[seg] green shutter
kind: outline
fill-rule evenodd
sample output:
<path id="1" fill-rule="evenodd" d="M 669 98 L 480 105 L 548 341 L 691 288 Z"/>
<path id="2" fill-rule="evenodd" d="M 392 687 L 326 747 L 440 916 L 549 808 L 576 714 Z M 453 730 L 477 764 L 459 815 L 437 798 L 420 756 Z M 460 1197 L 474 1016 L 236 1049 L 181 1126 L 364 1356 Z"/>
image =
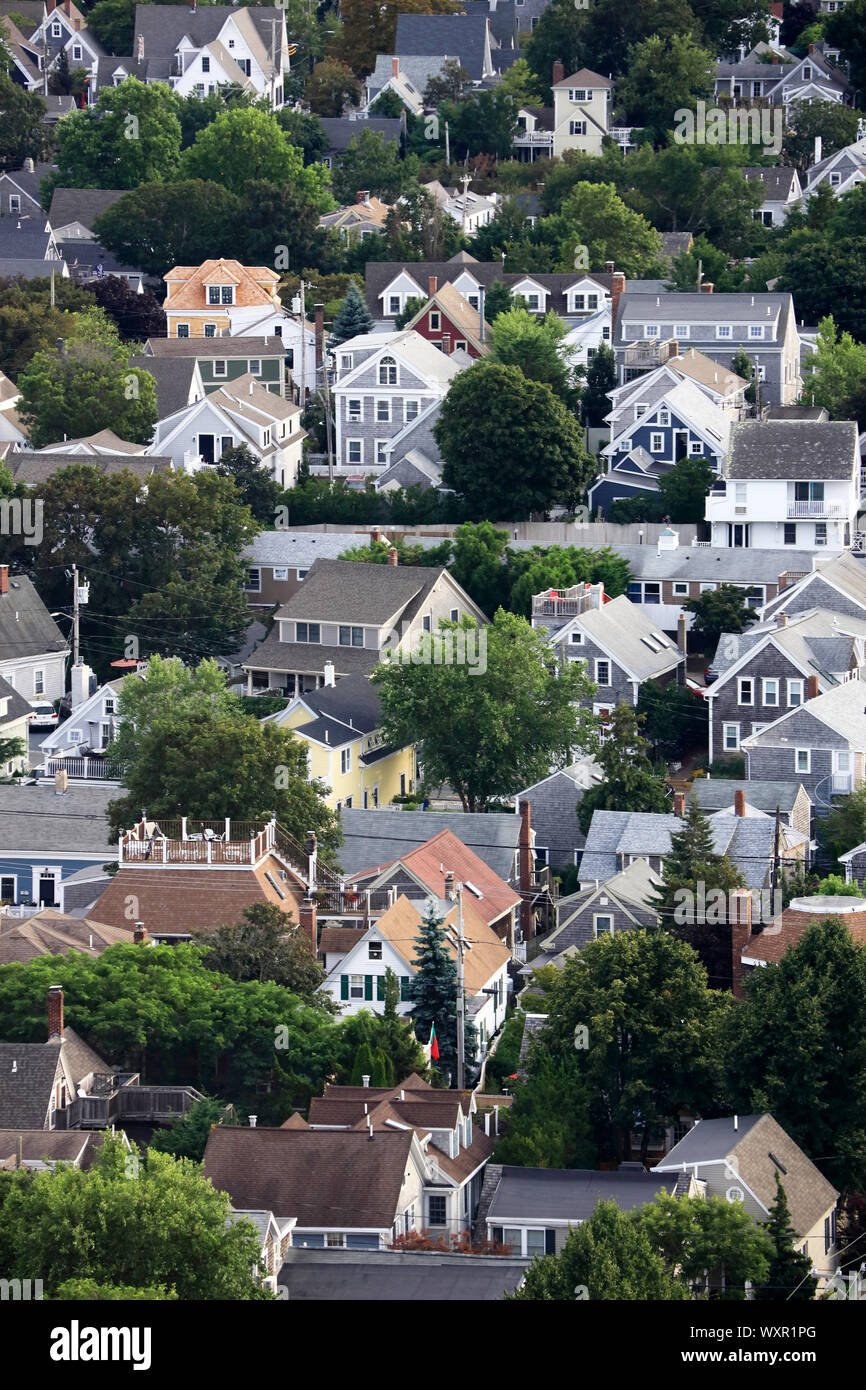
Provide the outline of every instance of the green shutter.
<path id="1" fill-rule="evenodd" d="M 365 1000 L 373 1000 L 373 976 L 369 975 L 365 975 L 364 980 L 364 996 Z"/>
<path id="2" fill-rule="evenodd" d="M 343 973 L 340 978 L 341 982 L 341 1000 L 347 1000 L 349 997 L 349 976 Z"/>
<path id="3" fill-rule="evenodd" d="M 385 983 L 384 976 L 376 976 L 376 997 L 377 1001 L 384 1001 L 385 997 Z"/>

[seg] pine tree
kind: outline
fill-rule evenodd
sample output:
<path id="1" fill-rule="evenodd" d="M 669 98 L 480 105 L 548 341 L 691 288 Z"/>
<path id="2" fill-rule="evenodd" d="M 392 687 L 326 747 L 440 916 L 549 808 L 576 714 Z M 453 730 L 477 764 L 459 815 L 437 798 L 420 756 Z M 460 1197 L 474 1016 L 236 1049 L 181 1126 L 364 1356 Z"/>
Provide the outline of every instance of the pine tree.
<path id="1" fill-rule="evenodd" d="M 587 368 L 585 385 L 582 394 L 582 405 L 585 422 L 591 426 L 601 426 L 610 409 L 609 392 L 615 388 L 617 380 L 614 352 L 605 344 L 600 344 Z"/>
<path id="2" fill-rule="evenodd" d="M 412 1014 L 416 1035 L 423 1044 L 427 1044 L 434 1022 L 440 1053 L 437 1069 L 444 1075 L 450 1074 L 456 1084 L 457 1046 L 457 965 L 446 944 L 446 929 L 436 906 L 432 901 L 419 931 L 414 959 L 416 974 L 412 983 Z M 465 1013 L 464 1050 L 467 1072 L 470 1072 L 477 1045 L 476 1031 Z"/>
<path id="3" fill-rule="evenodd" d="M 374 323 L 363 298 L 356 284 L 352 281 L 332 329 L 331 341 L 335 344 L 343 343 L 356 336 L 369 333 L 373 330 Z"/>
<path id="4" fill-rule="evenodd" d="M 792 1225 L 785 1190 L 777 1170 L 776 1177 L 776 1197 L 770 1209 L 768 1221 L 761 1223 L 773 1241 L 775 1252 L 771 1261 L 766 1284 L 754 1290 L 756 1300 L 781 1302 L 790 1299 L 798 1301 L 810 1301 L 814 1299 L 817 1281 L 811 1274 L 812 1263 L 808 1255 L 799 1253 L 794 1246 L 797 1234 Z"/>
<path id="5" fill-rule="evenodd" d="M 393 1086 L 395 1082 L 394 1066 L 384 1049 L 380 1047 L 374 1052 L 374 1079 L 370 1084 L 383 1087 Z"/>
<path id="6" fill-rule="evenodd" d="M 369 1043 L 365 1042 L 360 1045 L 356 1054 L 350 1082 L 351 1086 L 363 1086 L 363 1076 L 369 1076 L 369 1085 L 380 1084 L 373 1080 L 375 1067 L 373 1053 Z"/>

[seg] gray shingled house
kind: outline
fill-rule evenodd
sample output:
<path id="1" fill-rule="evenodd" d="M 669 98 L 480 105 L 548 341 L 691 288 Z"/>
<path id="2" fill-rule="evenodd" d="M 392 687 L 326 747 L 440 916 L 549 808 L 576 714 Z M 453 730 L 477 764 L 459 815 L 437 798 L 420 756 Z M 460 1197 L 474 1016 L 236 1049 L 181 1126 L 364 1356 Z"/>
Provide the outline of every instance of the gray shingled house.
<path id="1" fill-rule="evenodd" d="M 808 791 L 816 807 L 822 809 L 831 806 L 833 797 L 846 795 L 859 789 L 866 780 L 866 683 L 861 679 L 852 679 L 808 700 L 803 706 L 792 709 L 743 742 L 747 776 L 750 781 L 796 778 Z"/>

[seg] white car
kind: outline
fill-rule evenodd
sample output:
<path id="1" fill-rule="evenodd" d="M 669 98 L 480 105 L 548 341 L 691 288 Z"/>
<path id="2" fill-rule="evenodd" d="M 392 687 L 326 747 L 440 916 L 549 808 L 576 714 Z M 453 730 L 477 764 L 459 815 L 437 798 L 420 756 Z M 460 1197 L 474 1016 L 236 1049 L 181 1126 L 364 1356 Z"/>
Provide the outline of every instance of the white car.
<path id="1" fill-rule="evenodd" d="M 42 701 L 33 704 L 31 713 L 29 717 L 30 724 L 34 727 L 55 727 L 58 722 L 58 715 L 52 703 Z"/>

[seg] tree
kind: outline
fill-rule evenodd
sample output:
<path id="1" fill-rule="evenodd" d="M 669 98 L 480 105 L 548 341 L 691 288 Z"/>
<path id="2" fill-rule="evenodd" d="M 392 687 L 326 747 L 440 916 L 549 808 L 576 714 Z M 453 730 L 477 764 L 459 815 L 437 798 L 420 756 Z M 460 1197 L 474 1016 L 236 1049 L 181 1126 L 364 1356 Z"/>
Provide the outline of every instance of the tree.
<path id="1" fill-rule="evenodd" d="M 794 230 L 781 247 L 781 272 L 777 289 L 794 295 L 798 313 L 814 324 L 832 313 L 840 330 L 850 332 L 858 341 L 866 339 L 866 235 L 837 235 L 831 218 L 825 233 L 807 230 Z M 821 276 L 815 276 L 815 266 L 821 263 Z"/>
<path id="2" fill-rule="evenodd" d="M 55 1301 L 177 1301 L 177 1293 L 170 1291 L 163 1286 L 136 1287 L 119 1284 L 101 1284 L 91 1279 L 72 1279 L 65 1281 L 58 1286 L 53 1296 Z"/>
<path id="3" fill-rule="evenodd" d="M 731 361 L 731 370 L 734 374 L 751 383 L 744 393 L 745 400 L 751 404 L 755 403 L 756 399 L 755 368 L 745 348 L 740 345 Z"/>
<path id="4" fill-rule="evenodd" d="M 453 540 L 453 554 L 446 563 L 453 577 L 485 613 L 495 613 L 499 607 L 509 608 L 508 595 L 509 586 L 508 573 L 504 561 L 509 537 L 506 531 L 496 529 L 490 521 L 476 523 L 468 522 L 457 528 Z"/>
<path id="5" fill-rule="evenodd" d="M 511 292 L 504 281 L 498 280 L 492 283 L 487 292 L 484 303 L 484 309 L 485 319 L 492 325 L 500 314 L 510 309 L 514 302 Z"/>
<path id="6" fill-rule="evenodd" d="M 691 630 L 694 637 L 701 645 L 701 650 L 706 653 L 714 652 L 723 633 L 736 635 L 741 633 L 756 619 L 755 611 L 747 606 L 744 589 L 729 583 L 722 583 L 717 589 L 704 592 L 698 597 L 686 600 L 682 605 L 685 610 L 694 614 L 694 622 Z"/>
<path id="7" fill-rule="evenodd" d="M 346 103 L 356 106 L 360 103 L 362 91 L 361 84 L 347 65 L 333 58 L 326 58 L 315 65 L 305 87 L 305 97 L 314 115 L 336 117 L 341 116 Z"/>
<path id="8" fill-rule="evenodd" d="M 577 183 L 564 202 L 555 224 L 561 226 L 564 236 L 562 244 L 562 269 L 574 268 L 576 249 L 582 246 L 587 249 L 588 269 L 599 269 L 610 260 L 630 278 L 640 278 L 653 272 L 661 264 L 662 244 L 660 235 L 642 215 L 629 209 L 617 193 L 613 184 Z"/>
<path id="9" fill-rule="evenodd" d="M 360 1046 L 356 1054 L 350 1081 L 350 1085 L 359 1087 L 365 1084 L 369 1086 L 378 1086 L 384 1084 L 381 1079 L 374 1078 L 375 1068 L 373 1053 L 369 1043 L 365 1041 Z M 366 1075 L 366 1084 L 363 1080 Z"/>
<path id="10" fill-rule="evenodd" d="M 860 419 L 866 407 L 866 344 L 858 342 L 848 332 L 838 333 L 833 319 L 830 315 L 819 322 L 816 351 L 807 357 L 802 397 L 811 404 L 825 406 L 833 419 Z"/>
<path id="11" fill-rule="evenodd" d="M 391 207 L 386 220 L 386 238 L 388 254 L 391 259 L 410 259 L 445 260 L 457 252 L 462 243 L 460 227 L 428 191 L 416 183 L 410 183 L 403 194 L 399 206 Z"/>
<path id="12" fill-rule="evenodd" d="M 478 154 L 488 154 L 504 160 L 510 157 L 513 141 L 517 128 L 517 114 L 513 99 L 502 89 L 475 91 L 459 102 L 445 101 L 440 106 L 440 119 L 449 123 L 451 147 L 454 159 L 464 160 Z"/>
<path id="13" fill-rule="evenodd" d="M 440 632 L 430 635 L 429 652 L 432 664 L 415 664 L 393 659 L 382 664 L 372 678 L 382 697 L 384 737 L 398 747 L 418 742 L 425 786 L 434 787 L 447 782 L 460 798 L 465 811 L 481 811 L 492 797 L 507 796 L 549 774 L 551 762 L 569 762 L 572 749 L 593 746 L 593 718 L 576 702 L 587 698 L 592 688 L 580 663 L 571 663 L 557 673 L 547 668 L 551 658 L 544 633 L 537 632 L 523 619 L 499 609 L 492 623 L 476 634 L 470 619 L 460 625 L 440 622 Z M 467 664 L 477 641 L 479 662 Z M 467 660 L 460 662 L 460 641 L 465 641 Z M 453 664 L 442 664 L 449 651 L 459 659 Z"/>
<path id="14" fill-rule="evenodd" d="M 53 1171 L 4 1173 L 0 1198 L 3 1212 L 3 1265 L 11 1277 L 39 1278 L 50 1295 L 68 1280 L 93 1279 L 99 1284 L 165 1287 L 183 1300 L 253 1300 L 267 1297 L 250 1274 L 258 1265 L 260 1238 L 251 1222 L 232 1222 L 230 1197 L 207 1182 L 193 1163 L 151 1150 L 145 1162 L 138 1160 L 137 1180 L 129 1181 L 128 1155 L 121 1137 L 105 1135 L 93 1165 L 86 1171 L 62 1164 Z"/>
<path id="15" fill-rule="evenodd" d="M 283 185 L 289 184 L 315 205 L 326 205 L 327 172 L 322 165 L 304 166 L 302 153 L 289 143 L 275 116 L 266 111 L 254 108 L 234 108 L 223 112 L 197 135 L 194 142 L 182 155 L 182 177 L 186 179 L 212 179 L 239 197 L 245 194 L 246 187 L 252 180 Z"/>
<path id="16" fill-rule="evenodd" d="M 671 1301 L 686 1298 L 682 1286 L 667 1272 L 661 1259 L 653 1250 L 646 1234 L 613 1200 L 599 1202 L 592 1215 L 570 1231 L 560 1254 L 534 1258 L 518 1291 L 505 1295 L 508 1300 L 575 1301 Z"/>
<path id="17" fill-rule="evenodd" d="M 457 967 L 454 957 L 448 949 L 443 917 L 431 899 L 417 935 L 413 957 L 415 973 L 410 986 L 412 1005 L 411 1014 L 417 1038 L 427 1045 L 434 1025 L 439 1051 L 437 1069 L 444 1077 L 450 1075 L 456 1085 L 457 1057 Z M 477 1044 L 475 1027 L 465 1014 L 464 1051 L 467 1069 L 471 1071 Z"/>
<path id="18" fill-rule="evenodd" d="M 690 34 L 697 37 L 701 27 L 688 0 L 596 0 L 587 13 L 584 56 L 586 65 L 596 72 L 602 72 L 617 76 L 627 68 L 633 46 L 655 34 L 670 44 L 677 37 Z"/>
<path id="19" fill-rule="evenodd" d="M 325 1002 L 323 998 L 317 1001 L 314 996 L 326 977 L 326 973 L 315 957 L 308 937 L 302 933 L 290 915 L 274 904 L 258 903 L 243 909 L 243 920 L 199 935 L 196 943 L 205 949 L 205 966 L 237 980 L 271 980 L 283 986 L 308 1003 Z"/>
<path id="20" fill-rule="evenodd" d="M 866 954 L 853 940 L 843 919 L 829 917 L 811 926 L 778 963 L 754 972 L 746 982 L 746 998 L 728 1013 L 721 1042 L 726 1070 L 726 1087 L 734 1110 L 744 1113 L 770 1113 L 843 1193 L 862 1191 L 866 1177 L 866 1007 Z"/>
<path id="21" fill-rule="evenodd" d="M 658 482 L 659 492 L 665 513 L 674 524 L 698 523 L 704 521 L 706 496 L 718 475 L 709 461 L 704 457 L 685 456 L 676 462 L 673 468 L 659 477 Z"/>
<path id="22" fill-rule="evenodd" d="M 3 128 L 2 152 L 0 156 L 0 172 L 20 168 L 27 157 L 37 161 L 45 160 L 50 146 L 50 139 L 45 120 L 45 105 L 38 92 L 27 92 L 4 72 L 0 72 L 0 122 Z"/>
<path id="23" fill-rule="evenodd" d="M 429 301 L 422 296 L 409 296 L 405 302 L 404 307 L 395 317 L 394 321 L 395 329 L 399 331 L 407 326 L 411 321 Z"/>
<path id="24" fill-rule="evenodd" d="M 132 53 L 135 13 L 135 0 L 98 0 L 88 14 L 87 25 L 107 53 L 120 54 Z"/>
<path id="25" fill-rule="evenodd" d="M 705 746 L 707 734 L 707 704 L 687 687 L 671 680 L 665 685 L 654 679 L 642 683 L 639 690 L 637 712 L 644 722 L 643 731 L 655 757 L 669 761 L 681 758 L 687 749 L 696 745 Z"/>
<path id="26" fill-rule="evenodd" d="M 130 349 L 121 344 L 115 325 L 96 307 L 77 315 L 72 331 L 61 350 L 38 352 L 19 376 L 20 408 L 32 447 L 39 448 L 66 438 L 77 438 L 109 427 L 129 442 L 149 443 L 158 416 L 155 381 L 147 371 L 129 366 Z"/>
<path id="27" fill-rule="evenodd" d="M 291 145 L 302 150 L 305 165 L 320 162 L 328 150 L 328 138 L 321 122 L 317 117 L 288 107 L 282 107 L 276 114 L 277 121 Z"/>
<path id="28" fill-rule="evenodd" d="M 277 504 L 282 494 L 280 486 L 272 480 L 269 469 L 258 460 L 247 445 L 243 444 L 223 451 L 216 469 L 218 475 L 233 480 L 243 503 L 257 520 L 265 525 L 272 524 Z"/>
<path id="29" fill-rule="evenodd" d="M 822 158 L 828 158 L 857 139 L 858 119 L 857 111 L 841 102 L 829 101 L 814 101 L 810 103 L 796 103 L 791 114 L 792 123 L 786 130 L 782 153 L 785 161 L 795 165 L 802 175 L 815 160 L 815 140 L 820 137 Z"/>
<path id="30" fill-rule="evenodd" d="M 824 34 L 827 43 L 840 49 L 843 57 L 850 64 L 849 77 L 853 86 L 862 91 L 866 81 L 866 0 L 852 0 L 840 12 L 827 15 L 824 25 Z"/>
<path id="31" fill-rule="evenodd" d="M 508 1126 L 495 1151 L 495 1162 L 509 1165 L 558 1169 L 594 1167 L 597 1160 L 589 1114 L 589 1097 L 576 1057 L 572 1054 L 555 1060 L 541 1044 L 531 1048 L 527 1078 L 518 1084 L 513 1103 L 508 1113 Z M 522 1034 L 523 1015 L 519 1012 L 515 1017 L 520 1021 Z"/>
<path id="32" fill-rule="evenodd" d="M 582 407 L 585 423 L 594 427 L 600 427 L 611 408 L 610 393 L 617 386 L 617 373 L 614 353 L 607 344 L 601 343 L 587 366 L 585 382 L 581 396 Z"/>
<path id="33" fill-rule="evenodd" d="M 170 1154 L 177 1158 L 188 1158 L 199 1164 L 202 1160 L 211 1129 L 224 1121 L 227 1106 L 217 1098 L 205 1097 L 193 1105 L 182 1117 L 174 1121 L 169 1128 L 155 1130 L 149 1142 L 148 1149 Z"/>
<path id="34" fill-rule="evenodd" d="M 356 282 L 352 281 L 332 329 L 331 336 L 332 343 L 341 344 L 356 336 L 373 332 L 374 322 Z"/>
<path id="35" fill-rule="evenodd" d="M 678 1197 L 662 1190 L 654 1201 L 634 1210 L 630 1216 L 646 1235 L 653 1250 L 662 1260 L 668 1275 L 684 1285 L 687 1297 L 700 1298 L 720 1287 L 722 1299 L 741 1301 L 746 1298 L 746 1283 L 759 1284 L 768 1277 L 772 1246 L 764 1230 L 754 1222 L 741 1202 L 730 1202 L 719 1196 Z"/>
<path id="36" fill-rule="evenodd" d="M 595 810 L 610 810 L 667 813 L 670 807 L 664 783 L 654 774 L 646 752 L 648 745 L 642 734 L 643 717 L 630 705 L 622 703 L 617 705 L 607 717 L 608 734 L 595 757 L 604 774 L 602 782 L 585 792 L 577 808 L 578 819 L 583 833 L 588 832 Z"/>
<path id="37" fill-rule="evenodd" d="M 653 33 L 629 51 L 627 74 L 617 87 L 617 101 L 626 114 L 627 119 L 651 131 L 655 142 L 659 142 L 673 129 L 675 113 L 682 109 L 691 109 L 698 99 L 711 97 L 714 87 L 714 52 L 697 44 L 691 35 L 675 33 L 665 37 Z"/>
<path id="38" fill-rule="evenodd" d="M 438 74 L 429 78 L 423 94 L 424 106 L 430 108 L 440 106 L 443 101 L 455 101 L 460 99 L 471 82 L 471 74 L 460 62 L 459 58 L 447 58 Z"/>
<path id="39" fill-rule="evenodd" d="M 543 319 L 516 305 L 499 314 L 492 328 L 491 359 L 503 365 L 519 367 L 526 379 L 547 384 L 568 407 L 575 401 L 575 391 L 570 372 L 564 359 L 562 346 L 566 333 L 565 323 L 555 314 L 550 312 Z"/>
<path id="40" fill-rule="evenodd" d="M 595 460 L 586 451 L 573 416 L 546 384 L 528 380 L 518 368 L 483 359 L 457 376 L 446 397 L 433 432 L 444 459 L 443 484 L 461 494 L 471 518 L 496 517 L 506 512 L 515 519 L 548 509 L 554 502 L 581 494 L 595 474 Z"/>
<path id="41" fill-rule="evenodd" d="M 340 157 L 333 175 L 333 193 L 340 204 L 354 203 L 359 190 L 364 190 L 389 202 L 395 201 L 417 169 L 417 158 L 413 156 L 403 160 L 397 139 L 386 140 L 376 131 L 362 129 L 359 136 L 353 136 L 345 150 Z"/>
<path id="42" fill-rule="evenodd" d="M 507 70 L 503 77 L 501 85 L 502 90 L 512 97 L 516 107 L 527 106 L 542 106 L 544 103 L 541 88 L 525 57 L 520 57 Z"/>
<path id="43" fill-rule="evenodd" d="M 176 99 L 168 86 L 160 84 L 147 85 L 130 76 L 116 87 L 102 86 L 94 106 L 71 112 L 57 126 L 59 146 L 57 160 L 59 171 L 57 182 L 60 186 L 134 189 L 144 183 L 170 181 L 180 158 L 181 127 L 176 112 Z"/>
<path id="44" fill-rule="evenodd" d="M 427 14 L 436 13 L 456 13 L 459 7 L 450 0 L 387 0 L 372 7 L 363 0 L 343 0 L 340 9 L 342 24 L 341 31 L 328 49 L 337 57 L 351 65 L 352 70 L 363 76 L 374 69 L 377 54 L 389 54 L 395 51 L 397 19 L 399 13 Z"/>
<path id="45" fill-rule="evenodd" d="M 316 264 L 327 259 L 326 234 L 318 225 L 320 214 L 331 201 L 325 194 L 311 196 L 308 189 L 295 183 L 279 184 L 263 180 L 253 180 L 245 185 L 242 202 L 244 209 L 243 226 L 235 228 L 234 256 L 248 264 L 273 264 L 278 256 L 285 259 L 283 263 L 297 267 Z M 311 165 L 305 172 L 319 176 L 322 165 Z"/>
<path id="46" fill-rule="evenodd" d="M 762 1224 L 773 1245 L 774 1250 L 764 1282 L 755 1279 L 754 1297 L 759 1301 L 813 1301 L 818 1280 L 811 1275 L 812 1263 L 810 1256 L 795 1249 L 794 1242 L 799 1239 L 791 1223 L 786 1194 L 779 1172 L 776 1171 L 776 1197 L 770 1209 L 768 1220 Z"/>
<path id="47" fill-rule="evenodd" d="M 866 840 L 866 787 L 861 786 L 858 790 L 846 796 L 834 800 L 833 806 L 828 815 L 817 820 L 816 831 L 822 850 L 836 861 L 842 854 Z"/>
<path id="48" fill-rule="evenodd" d="M 87 287 L 101 310 L 114 322 L 121 338 L 127 341 L 140 343 L 151 337 L 166 337 L 166 316 L 152 290 L 146 288 L 140 293 L 134 293 L 126 280 L 114 275 L 107 275 L 103 279 L 90 282 Z"/>
<path id="49" fill-rule="evenodd" d="M 0 735 L 0 783 L 7 784 L 14 780 L 12 776 L 7 776 L 5 770 L 7 765 L 23 758 L 27 751 L 25 740 L 18 738 L 11 738 Z"/>
<path id="50" fill-rule="evenodd" d="M 716 988 L 729 988 L 731 980 L 732 949 L 729 907 L 731 892 L 746 885 L 743 876 L 727 857 L 715 851 L 711 824 L 695 797 L 690 797 L 681 820 L 672 831 L 670 853 L 662 860 L 661 873 L 662 882 L 647 904 L 658 914 L 663 927 L 695 950 L 707 971 L 710 984 Z"/>
<path id="51" fill-rule="evenodd" d="M 592 584 L 603 582 L 606 593 L 613 597 L 624 594 L 630 577 L 627 562 L 608 548 L 596 551 L 581 547 L 563 547 L 554 546 L 544 549 L 535 547 L 531 550 L 509 551 L 507 557 L 507 570 L 511 588 L 507 607 L 530 618 L 532 597 L 547 589 L 567 589 L 579 582 Z"/>
<path id="52" fill-rule="evenodd" d="M 565 74 L 571 74 L 586 64 L 584 38 L 585 15 L 569 0 L 552 0 L 540 16 L 530 35 L 525 51 L 528 66 L 535 75 L 546 104 L 551 104 L 551 82 L 554 62 L 562 61 Z"/>
<path id="53" fill-rule="evenodd" d="M 188 180 L 161 184 L 146 184 L 127 193 L 97 218 L 94 224 L 94 234 L 107 249 L 114 253 L 122 264 L 134 265 L 154 276 L 177 264 L 198 265 L 210 257 L 230 256 L 236 251 L 238 230 L 243 226 L 244 204 L 219 183 Z"/>

